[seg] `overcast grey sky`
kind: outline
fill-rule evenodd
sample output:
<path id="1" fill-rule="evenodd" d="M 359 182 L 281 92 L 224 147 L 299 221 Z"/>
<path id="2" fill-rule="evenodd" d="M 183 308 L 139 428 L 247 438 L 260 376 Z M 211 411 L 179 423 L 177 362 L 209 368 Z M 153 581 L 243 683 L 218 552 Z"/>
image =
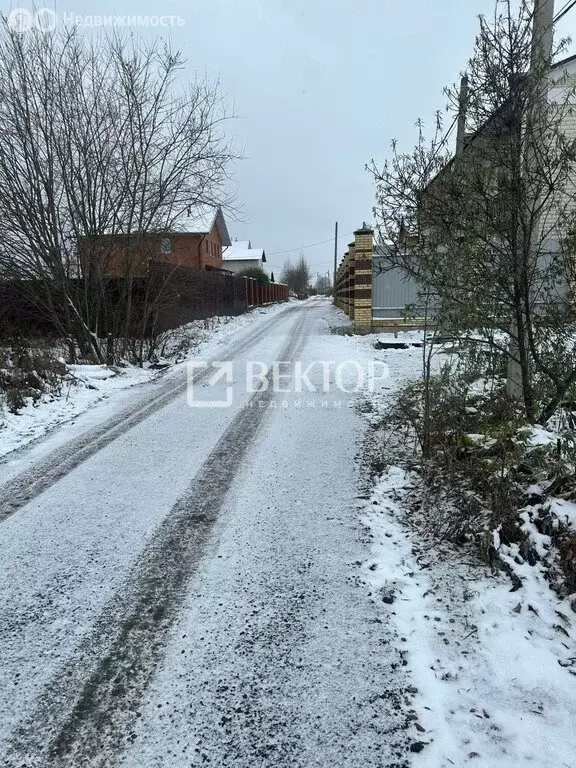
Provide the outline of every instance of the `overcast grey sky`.
<path id="1" fill-rule="evenodd" d="M 371 218 L 374 193 L 372 182 L 364 167 L 371 159 L 384 160 L 392 137 L 409 149 L 414 136 L 414 121 L 420 116 L 430 123 L 436 110 L 444 105 L 443 86 L 456 80 L 471 53 L 479 14 L 491 11 L 494 0 L 160 0 L 57 0 L 58 15 L 68 12 L 88 14 L 176 14 L 184 20 L 183 26 L 171 28 L 169 34 L 188 59 L 190 69 L 220 80 L 222 89 L 239 117 L 228 128 L 246 154 L 235 170 L 244 222 L 229 221 L 230 234 L 267 250 L 270 267 L 278 274 L 287 255 L 296 258 L 301 247 L 315 272 L 332 271 L 333 244 L 303 247 L 332 237 L 336 218 L 340 226 L 339 254 L 343 253 L 352 231 Z M 563 21 L 561 35 L 576 29 L 576 10 Z M 11 7 L 30 7 L 30 0 L 12 0 Z M 272 255 L 292 248 L 293 254 Z"/>

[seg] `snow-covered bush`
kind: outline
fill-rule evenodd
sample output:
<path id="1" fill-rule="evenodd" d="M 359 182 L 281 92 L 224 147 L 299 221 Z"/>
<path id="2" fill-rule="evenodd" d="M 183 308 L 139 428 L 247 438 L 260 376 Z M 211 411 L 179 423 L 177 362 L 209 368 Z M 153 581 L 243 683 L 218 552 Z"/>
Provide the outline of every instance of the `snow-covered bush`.
<path id="1" fill-rule="evenodd" d="M 65 364 L 48 347 L 36 345 L 29 345 L 20 340 L 16 340 L 12 343 L 0 349 L 0 400 L 10 412 L 16 413 L 24 407 L 30 399 L 37 402 L 44 393 L 60 394 L 62 387 L 63 380 L 68 374 L 68 370 Z"/>
<path id="2" fill-rule="evenodd" d="M 402 450 L 406 466 L 419 472 L 422 482 L 412 499 L 415 522 L 439 538 L 457 543 L 473 543 L 481 555 L 494 567 L 500 566 L 499 547 L 513 547 L 516 556 L 524 562 L 542 564 L 553 587 L 563 595 L 576 591 L 576 530 L 556 514 L 553 499 L 576 500 L 576 433 L 571 415 L 556 418 L 557 429 L 553 432 L 531 426 L 524 421 L 516 404 L 508 398 L 500 379 L 475 379 L 469 371 L 462 375 L 446 367 L 427 380 L 411 381 L 398 390 L 395 400 L 378 427 L 385 434 L 384 455 L 394 445 L 394 461 L 398 463 L 398 452 Z M 534 541 L 540 534 L 548 537 L 546 547 L 539 547 Z M 375 464 L 386 464 L 386 456 L 375 454 Z"/>

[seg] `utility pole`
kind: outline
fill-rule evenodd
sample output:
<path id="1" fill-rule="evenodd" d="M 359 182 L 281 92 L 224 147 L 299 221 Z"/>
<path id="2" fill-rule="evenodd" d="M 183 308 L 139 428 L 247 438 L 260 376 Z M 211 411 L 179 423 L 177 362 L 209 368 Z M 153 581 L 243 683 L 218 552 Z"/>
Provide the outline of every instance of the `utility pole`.
<path id="1" fill-rule="evenodd" d="M 533 20 L 533 29 L 531 53 L 531 70 L 534 71 L 541 67 L 550 66 L 552 57 L 554 14 L 554 0 L 535 0 Z M 540 98 L 548 93 L 542 89 L 540 94 Z"/>
<path id="2" fill-rule="evenodd" d="M 553 42 L 554 8 L 554 0 L 535 0 L 533 16 L 530 71 L 531 77 L 529 82 L 530 92 L 526 120 L 525 143 L 526 173 L 530 174 L 535 165 L 538 149 L 538 142 L 543 135 L 543 120 L 547 109 L 549 85 L 547 75 L 551 65 Z M 511 323 L 506 389 L 509 396 L 518 400 L 523 398 L 522 375 L 520 362 L 519 327 L 514 316 Z M 540 234 L 539 217 L 533 217 L 530 248 L 532 259 L 538 259 L 538 246 Z M 538 190 L 535 189 L 532 204 L 532 211 L 536 210 Z M 527 343 L 523 338 L 523 348 Z M 525 337 L 525 329 L 521 330 Z"/>
<path id="3" fill-rule="evenodd" d="M 336 220 L 335 224 L 334 247 L 333 283 L 333 298 L 335 304 L 337 297 L 336 294 L 336 282 L 337 264 L 338 242 L 338 223 Z"/>
<path id="4" fill-rule="evenodd" d="M 461 79 L 459 98 L 458 120 L 457 125 L 456 151 L 455 153 L 457 156 L 463 154 L 465 142 L 466 116 L 468 95 L 469 83 L 468 78 L 465 74 Z"/>

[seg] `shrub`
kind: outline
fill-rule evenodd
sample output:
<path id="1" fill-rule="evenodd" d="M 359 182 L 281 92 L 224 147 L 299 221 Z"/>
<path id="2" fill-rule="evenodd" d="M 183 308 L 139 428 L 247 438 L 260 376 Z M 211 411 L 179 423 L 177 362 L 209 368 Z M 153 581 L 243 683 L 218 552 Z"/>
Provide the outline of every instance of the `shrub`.
<path id="1" fill-rule="evenodd" d="M 502 538 L 514 539 L 517 535 L 513 516 L 522 493 L 516 470 L 525 456 L 526 446 L 518 431 L 523 425 L 515 406 L 507 397 L 502 384 L 486 385 L 469 373 L 456 374 L 447 367 L 427 381 L 410 382 L 399 391 L 395 402 L 385 417 L 386 428 L 402 432 L 405 440 L 412 437 L 413 453 L 425 487 L 420 511 L 426 527 L 440 537 L 455 542 L 462 542 L 501 525 L 505 533 Z"/>
<path id="2" fill-rule="evenodd" d="M 390 463 L 389 451 L 392 446 L 395 463 L 401 458 L 408 467 L 419 472 L 422 482 L 412 501 L 413 521 L 437 537 L 456 543 L 472 542 L 491 566 L 503 565 L 493 544 L 494 530 L 503 545 L 518 544 L 518 555 L 531 564 L 542 559 L 533 546 L 525 518 L 529 514 L 532 526 L 551 538 L 552 546 L 543 565 L 552 586 L 560 595 L 576 591 L 576 538 L 570 528 L 555 516 L 547 499 L 552 496 L 576 500 L 576 436 L 572 414 L 557 418 L 556 431 L 559 439 L 537 446 L 529 439 L 533 428 L 523 420 L 518 405 L 507 397 L 503 379 L 482 380 L 446 368 L 426 381 L 411 381 L 399 389 L 395 400 L 378 426 L 385 439 L 382 459 L 369 458 L 374 468 Z"/>
<path id="3" fill-rule="evenodd" d="M 35 345 L 29 345 L 22 340 L 16 339 L 0 352 L 0 392 L 4 397 L 6 406 L 10 412 L 16 413 L 26 405 L 30 398 L 35 403 L 44 393 L 60 394 L 64 377 L 68 375 L 68 368 L 54 354 L 52 350 Z"/>
<path id="4" fill-rule="evenodd" d="M 252 278 L 257 280 L 260 285 L 266 286 L 270 283 L 270 279 L 268 275 L 261 269 L 257 267 L 252 267 L 244 270 L 238 273 L 241 276 Z"/>

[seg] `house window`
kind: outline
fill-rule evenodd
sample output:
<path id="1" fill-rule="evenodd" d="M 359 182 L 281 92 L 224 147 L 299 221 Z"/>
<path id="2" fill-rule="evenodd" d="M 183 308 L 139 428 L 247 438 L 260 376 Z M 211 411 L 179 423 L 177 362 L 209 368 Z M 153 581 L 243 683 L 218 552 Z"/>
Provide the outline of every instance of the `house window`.
<path id="1" fill-rule="evenodd" d="M 160 252 L 164 254 L 168 254 L 171 253 L 171 242 L 169 238 L 163 238 L 160 242 Z"/>

